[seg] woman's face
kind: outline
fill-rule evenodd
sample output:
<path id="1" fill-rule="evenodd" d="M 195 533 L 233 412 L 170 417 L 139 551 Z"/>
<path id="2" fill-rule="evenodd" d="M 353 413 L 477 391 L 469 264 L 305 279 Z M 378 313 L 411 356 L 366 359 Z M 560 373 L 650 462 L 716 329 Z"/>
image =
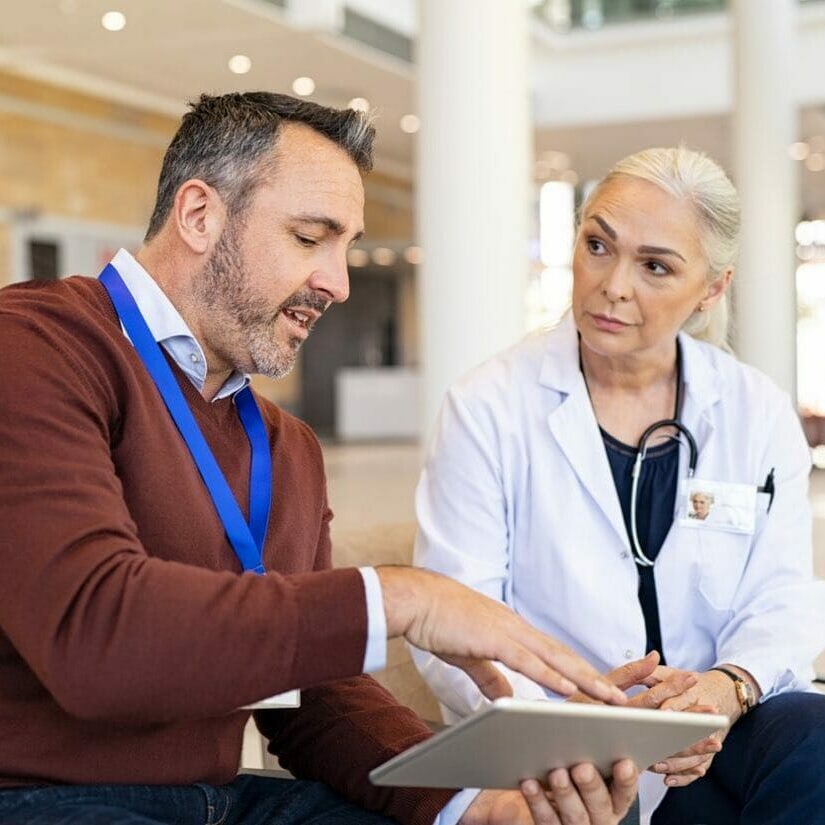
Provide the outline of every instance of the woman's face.
<path id="1" fill-rule="evenodd" d="M 610 357 L 617 357 L 668 352 L 672 348 L 678 331 L 701 303 L 707 312 L 725 292 L 733 272 L 728 272 L 712 283 L 708 283 L 709 268 L 701 243 L 698 220 L 690 203 L 675 197 L 649 182 L 630 177 L 620 177 L 605 186 L 586 208 L 577 238 L 573 260 L 573 314 L 584 344 L 595 353 Z"/>

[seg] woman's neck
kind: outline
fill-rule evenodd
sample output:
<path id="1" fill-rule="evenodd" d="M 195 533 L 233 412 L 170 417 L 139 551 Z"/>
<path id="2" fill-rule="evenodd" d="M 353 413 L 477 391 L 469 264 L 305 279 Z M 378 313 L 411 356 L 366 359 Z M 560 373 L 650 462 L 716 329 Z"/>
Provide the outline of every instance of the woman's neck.
<path id="1" fill-rule="evenodd" d="M 602 428 L 623 443 L 635 445 L 644 431 L 654 422 L 673 417 L 676 403 L 678 372 L 676 343 L 666 351 L 619 357 L 605 356 L 587 348 L 583 340 L 580 344 L 582 368 L 596 418 Z M 663 430 L 660 436 L 665 437 L 668 433 Z"/>

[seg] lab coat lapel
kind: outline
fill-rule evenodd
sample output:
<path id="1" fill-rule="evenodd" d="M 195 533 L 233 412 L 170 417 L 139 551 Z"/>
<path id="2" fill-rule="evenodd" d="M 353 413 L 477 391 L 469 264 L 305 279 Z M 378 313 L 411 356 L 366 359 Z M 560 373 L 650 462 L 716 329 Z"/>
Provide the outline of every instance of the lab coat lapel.
<path id="1" fill-rule="evenodd" d="M 579 368 L 577 335 L 572 315 L 568 314 L 558 327 L 548 335 L 548 350 L 545 356 L 539 380 L 542 385 L 562 394 L 561 403 L 546 417 L 549 430 L 583 486 L 624 545 L 629 548 L 629 541 L 607 456 L 584 379 Z"/>
<path id="2" fill-rule="evenodd" d="M 721 377 L 709 355 L 699 343 L 689 335 L 682 333 L 680 337 L 683 364 L 684 398 L 681 414 L 682 421 L 691 432 L 696 440 L 699 457 L 696 473 L 701 474 L 702 466 L 702 455 L 714 432 L 712 408 L 721 399 Z M 683 459 L 682 464 L 686 470 L 686 463 Z"/>

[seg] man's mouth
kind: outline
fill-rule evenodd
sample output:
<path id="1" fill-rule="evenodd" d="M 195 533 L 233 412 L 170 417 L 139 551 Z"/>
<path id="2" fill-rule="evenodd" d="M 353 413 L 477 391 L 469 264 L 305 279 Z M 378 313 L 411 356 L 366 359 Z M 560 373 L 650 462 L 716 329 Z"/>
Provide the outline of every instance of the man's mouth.
<path id="1" fill-rule="evenodd" d="M 283 312 L 292 322 L 298 324 L 308 331 L 310 330 L 314 322 L 312 314 L 295 309 L 284 309 Z"/>

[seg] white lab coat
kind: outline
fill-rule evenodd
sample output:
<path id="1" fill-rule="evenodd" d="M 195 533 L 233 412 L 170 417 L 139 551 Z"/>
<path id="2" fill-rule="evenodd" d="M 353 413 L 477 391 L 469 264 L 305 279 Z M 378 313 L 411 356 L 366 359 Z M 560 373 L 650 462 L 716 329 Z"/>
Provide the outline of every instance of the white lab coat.
<path id="1" fill-rule="evenodd" d="M 555 330 L 534 335 L 476 369 L 447 393 L 415 497 L 419 524 L 414 563 L 454 577 L 509 606 L 527 620 L 575 649 L 602 672 L 645 654 L 645 626 L 637 595 L 638 577 L 605 449 L 580 369 L 576 328 L 569 314 Z M 725 661 L 745 668 L 758 680 L 766 699 L 782 691 L 808 689 L 812 676 L 811 661 L 825 644 L 825 593 L 812 577 L 812 541 L 808 491 L 810 454 L 789 398 L 766 377 L 717 348 L 681 334 L 684 386 L 682 421 L 694 435 L 698 448 L 697 479 L 761 485 L 775 466 L 776 494 L 770 513 L 765 513 L 765 496 L 759 496 L 755 535 L 673 526 L 660 550 L 655 571 L 664 653 L 670 666 L 702 671 Z M 430 655 L 414 650 L 415 663 L 443 706 L 447 722 L 476 710 L 485 701 L 466 674 Z M 662 779 L 649 774 L 643 783 L 643 812 L 648 816 L 663 795 Z M 516 697 L 546 698 L 545 690 L 523 677 L 508 672 Z M 682 449 L 680 479 L 685 478 L 687 450 Z"/>

